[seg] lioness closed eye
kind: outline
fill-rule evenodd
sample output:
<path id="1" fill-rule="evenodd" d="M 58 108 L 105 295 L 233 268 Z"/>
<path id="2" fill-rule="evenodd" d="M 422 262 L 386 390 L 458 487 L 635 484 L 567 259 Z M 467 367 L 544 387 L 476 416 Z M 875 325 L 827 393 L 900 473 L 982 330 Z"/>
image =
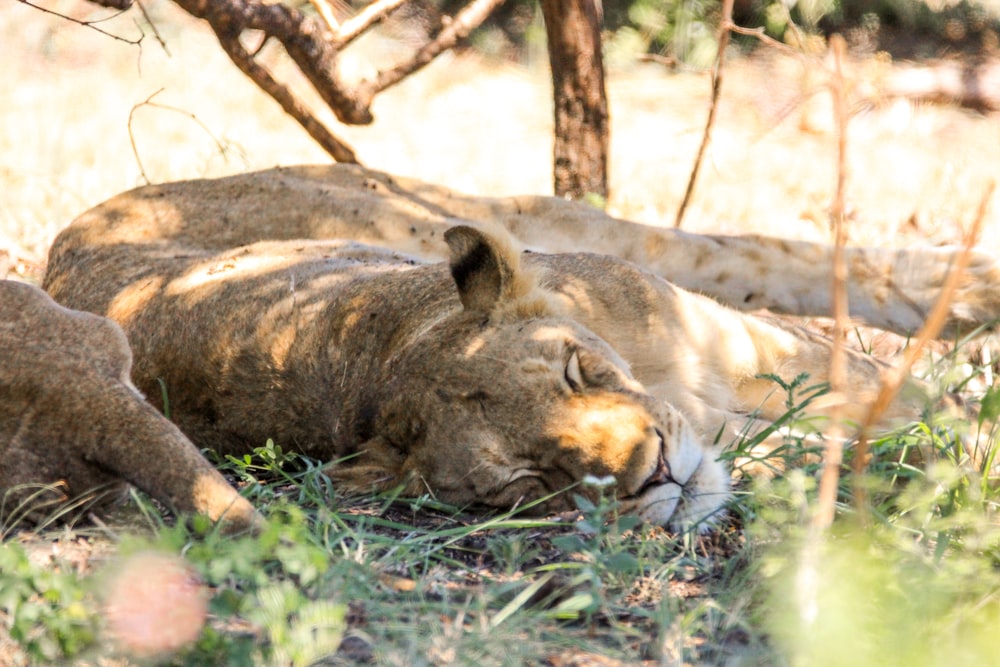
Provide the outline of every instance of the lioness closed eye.
<path id="1" fill-rule="evenodd" d="M 786 395 L 761 375 L 827 377 L 830 345 L 823 339 L 778 322 L 742 314 L 663 280 L 670 270 L 699 289 L 734 300 L 804 313 L 824 300 L 819 246 L 800 247 L 764 239 L 733 241 L 688 236 L 613 220 L 598 212 L 552 198 L 476 199 L 350 166 L 285 168 L 228 178 L 153 186 L 125 193 L 86 213 L 60 234 L 52 249 L 44 286 L 61 304 L 111 317 L 122 326 L 134 351 L 133 381 L 155 401 L 167 387 L 172 419 L 195 444 L 225 452 L 244 452 L 270 439 L 316 458 L 347 459 L 330 470 L 341 486 L 362 491 L 403 485 L 409 494 L 431 493 L 451 503 L 509 507 L 548 497 L 542 511 L 568 506 L 563 490 L 589 476 L 613 476 L 624 507 L 656 523 L 697 521 L 716 512 L 728 495 L 728 479 L 710 442 L 728 443 L 766 427 L 785 412 Z M 897 256 L 858 250 L 856 260 L 879 263 L 896 292 L 884 293 L 878 285 L 851 285 L 863 315 L 877 318 L 885 305 L 883 325 L 908 329 L 934 288 L 919 276 L 941 276 L 951 257 L 936 251 Z M 858 402 L 847 410 L 849 419 L 861 417 L 862 400 L 876 392 L 884 366 L 868 357 L 849 354 L 847 372 Z M 970 282 L 953 311 L 955 328 L 998 314 L 992 290 Z M 515 253 L 505 231 L 468 225 L 463 219 L 498 225 L 541 250 L 547 245 L 573 251 L 565 254 Z M 780 254 L 781 278 L 746 262 L 752 251 L 757 258 Z M 980 256 L 974 269 L 987 285 L 995 285 L 996 264 Z M 171 495 L 180 509 L 205 510 L 202 499 Z M 923 267 L 934 271 L 896 276 L 894 267 Z M 914 414 L 914 404 L 898 403 L 889 416 Z"/>

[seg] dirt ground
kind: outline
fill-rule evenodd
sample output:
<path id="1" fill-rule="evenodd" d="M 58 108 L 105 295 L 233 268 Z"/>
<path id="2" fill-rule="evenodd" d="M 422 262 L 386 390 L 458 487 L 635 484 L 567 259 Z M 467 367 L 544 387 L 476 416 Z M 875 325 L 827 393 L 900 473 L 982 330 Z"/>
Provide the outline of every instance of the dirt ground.
<path id="1" fill-rule="evenodd" d="M 161 47 L 149 31 L 138 47 L 15 2 L 0 6 L 0 58 L 11 65 L 0 70 L 6 104 L 0 105 L 0 257 L 5 249 L 14 273 L 36 281 L 52 237 L 78 213 L 118 192 L 143 183 L 143 171 L 152 182 L 222 174 L 278 165 L 330 161 L 308 136 L 228 61 L 207 29 L 164 0 L 146 3 L 167 48 Z M 691 231 L 751 232 L 822 241 L 831 239 L 827 214 L 836 182 L 836 139 L 823 61 L 776 55 L 729 61 L 714 137 L 684 226 Z M 551 105 L 545 60 L 522 66 L 487 64 L 472 56 L 447 55 L 421 73 L 383 94 L 375 103 L 376 122 L 367 127 L 342 127 L 325 117 L 334 131 L 349 141 L 367 166 L 437 182 L 468 192 L 494 195 L 551 192 Z M 956 107 L 880 98 L 879 83 L 892 66 L 884 59 L 869 57 L 848 67 L 852 114 L 848 130 L 848 203 L 853 244 L 957 243 L 989 181 L 1000 178 L 1000 122 Z M 619 215 L 655 224 L 672 224 L 691 169 L 708 108 L 709 76 L 704 72 L 668 72 L 659 65 L 646 64 L 608 73 L 612 121 L 610 210 Z M 398 59 L 406 43 L 382 38 L 365 40 L 341 62 L 346 78 L 371 76 L 377 66 Z M 77 0 L 56 0 L 45 7 L 90 21 L 112 13 Z M 99 24 L 105 30 L 134 39 L 140 32 L 131 13 Z M 996 205 L 988 216 L 983 246 L 994 246 L 999 228 Z M 265 49 L 266 59 L 282 76 L 290 71 L 281 55 Z"/>

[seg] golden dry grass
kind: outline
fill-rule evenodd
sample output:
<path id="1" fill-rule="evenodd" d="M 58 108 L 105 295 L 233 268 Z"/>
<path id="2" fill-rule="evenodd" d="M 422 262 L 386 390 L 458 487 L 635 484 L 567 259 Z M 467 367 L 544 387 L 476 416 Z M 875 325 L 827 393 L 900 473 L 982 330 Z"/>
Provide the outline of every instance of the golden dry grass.
<path id="1" fill-rule="evenodd" d="M 16 248 L 41 262 L 52 237 L 77 214 L 115 193 L 143 183 L 130 143 L 128 120 L 133 107 L 158 92 L 153 101 L 181 112 L 148 105 L 135 111 L 132 129 L 145 172 L 155 181 L 224 174 L 283 164 L 329 161 L 325 154 L 221 54 L 209 30 L 164 0 L 148 3 L 170 51 L 169 57 L 150 35 L 138 48 L 14 2 L 0 6 L 0 86 L 6 103 L 0 106 L 0 248 Z M 550 185 L 551 108 L 545 63 L 529 68 L 485 64 L 471 56 L 447 56 L 376 100 L 374 125 L 335 129 L 352 143 L 365 165 L 482 194 L 548 193 Z M 730 62 L 715 133 L 684 227 L 694 231 L 751 232 L 830 241 L 826 212 L 835 186 L 836 144 L 826 95 L 821 67 L 778 56 Z M 871 62 L 855 66 L 856 112 L 850 123 L 847 198 L 853 243 L 902 245 L 925 239 L 935 243 L 959 242 L 961 223 L 970 219 L 988 180 L 1000 180 L 1000 123 L 959 109 L 877 99 L 871 94 L 884 67 Z M 611 211 L 651 223 L 672 224 L 702 131 L 710 89 L 707 73 L 670 74 L 653 65 L 609 73 L 612 118 Z M 343 63 L 349 78 L 370 74 L 374 62 L 388 62 L 404 45 L 382 38 L 369 40 Z M 54 0 L 45 6 L 69 15 L 92 19 L 111 13 L 78 0 Z M 132 13 L 100 25 L 118 34 L 137 35 Z M 996 206 L 987 217 L 983 245 L 993 247 L 998 237 Z M 287 74 L 288 66 L 275 52 L 265 52 L 271 66 Z"/>

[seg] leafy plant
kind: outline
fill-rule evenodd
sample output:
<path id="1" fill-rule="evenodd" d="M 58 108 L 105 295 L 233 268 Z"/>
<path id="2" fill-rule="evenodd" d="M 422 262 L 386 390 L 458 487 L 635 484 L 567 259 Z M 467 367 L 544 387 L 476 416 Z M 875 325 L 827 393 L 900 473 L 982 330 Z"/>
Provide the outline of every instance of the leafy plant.
<path id="1" fill-rule="evenodd" d="M 0 547 L 0 621 L 5 621 L 7 631 L 12 639 L 20 645 L 27 657 L 32 663 L 51 664 L 81 653 L 95 644 L 99 623 L 95 612 L 95 601 L 88 588 L 74 571 L 35 565 L 21 546 L 7 542 Z"/>
<path id="2" fill-rule="evenodd" d="M 944 412 L 928 412 L 923 419 L 872 439 L 873 460 L 861 479 L 844 469 L 839 519 L 831 539 L 809 552 L 807 528 L 816 500 L 816 464 L 801 460 L 819 452 L 822 422 L 801 420 L 802 409 L 828 389 L 804 377 L 770 380 L 787 395 L 786 413 L 773 429 L 734 447 L 729 457 L 747 457 L 761 438 L 781 433 L 785 443 L 757 457 L 777 473 L 773 480 L 740 486 L 729 517 L 707 534 L 670 532 L 621 514 L 611 479 L 589 479 L 574 497 L 577 511 L 573 521 L 531 518 L 518 511 L 476 517 L 427 496 L 356 499 L 336 495 L 319 462 L 289 452 L 270 441 L 249 456 L 227 458 L 219 464 L 268 517 L 268 526 L 257 535 L 223 536 L 210 522 L 197 518 L 171 523 L 147 500 L 138 504 L 151 531 L 144 535 L 124 534 L 116 550 L 121 558 L 153 549 L 184 558 L 207 591 L 209 619 L 194 644 L 159 663 L 174 665 L 304 665 L 353 660 L 397 664 L 521 664 L 555 659 L 567 650 L 627 660 L 817 664 L 844 663 L 937 665 L 952 655 L 968 661 L 987 660 L 989 629 L 996 620 L 1000 531 L 995 520 L 999 493 L 989 481 L 993 458 L 993 425 L 1000 410 L 996 389 L 983 392 L 978 421 L 963 425 Z M 0 621 L 29 660 L 40 664 L 86 662 L 116 650 L 102 632 L 101 577 L 83 578 L 73 568 L 34 564 L 20 545 L 9 541 L 0 549 Z M 936 383 L 968 390 L 979 370 L 956 357 L 928 367 Z M 867 503 L 860 512 L 851 495 L 856 483 L 867 491 Z M 962 443 L 979 436 L 982 455 L 973 458 Z"/>
<path id="3" fill-rule="evenodd" d="M 587 619 L 607 608 L 606 581 L 620 582 L 641 572 L 640 562 L 625 546 L 626 536 L 641 523 L 635 516 L 621 516 L 618 512 L 618 502 L 606 492 L 614 487 L 614 478 L 599 478 L 588 477 L 583 484 L 596 488 L 599 494 L 596 504 L 580 494 L 574 494 L 573 499 L 582 517 L 574 526 L 575 530 L 569 534 L 553 538 L 552 543 L 563 551 L 576 557 L 573 561 L 558 563 L 558 570 L 575 572 L 565 586 L 575 592 L 556 604 L 551 613 L 556 618 L 576 618 L 582 616 Z"/>

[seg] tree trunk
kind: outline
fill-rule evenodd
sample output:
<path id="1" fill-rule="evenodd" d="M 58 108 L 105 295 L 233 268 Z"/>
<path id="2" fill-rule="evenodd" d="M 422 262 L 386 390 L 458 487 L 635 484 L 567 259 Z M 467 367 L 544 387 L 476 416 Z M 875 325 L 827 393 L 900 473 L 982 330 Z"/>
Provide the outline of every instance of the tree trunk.
<path id="1" fill-rule="evenodd" d="M 554 92 L 555 135 L 554 140 L 554 189 L 557 196 L 579 199 L 590 193 L 607 198 L 608 111 L 601 46 L 601 12 L 598 0 L 540 0 L 546 29 Z"/>

